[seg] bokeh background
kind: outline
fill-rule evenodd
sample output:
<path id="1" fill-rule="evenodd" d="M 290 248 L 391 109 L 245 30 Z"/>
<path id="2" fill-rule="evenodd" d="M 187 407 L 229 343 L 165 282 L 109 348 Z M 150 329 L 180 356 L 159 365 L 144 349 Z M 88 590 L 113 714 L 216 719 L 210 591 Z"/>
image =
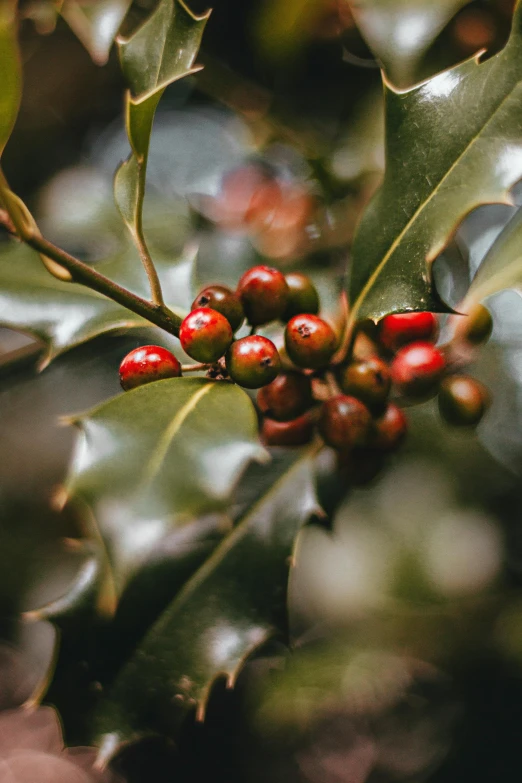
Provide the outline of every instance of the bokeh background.
<path id="1" fill-rule="evenodd" d="M 522 482 L 522 302 L 516 292 L 504 292 L 488 301 L 495 322 L 491 341 L 471 356 L 471 372 L 492 390 L 492 408 L 476 432 L 454 432 L 441 422 L 432 401 L 410 410 L 411 434 L 406 447 L 372 483 L 345 496 L 326 525 L 312 524 L 301 533 L 290 588 L 290 619 L 295 648 L 291 661 L 276 643 L 246 667 L 234 692 L 216 685 L 205 725 L 188 725 L 178 751 L 154 748 L 143 770 L 136 758 L 124 769 L 129 780 L 301 781 L 340 783 L 430 780 L 439 783 L 476 783 L 514 779 L 521 771 L 519 747 L 522 728 Z M 384 160 L 380 68 L 358 31 L 346 0 L 216 0 L 199 59 L 206 66 L 200 75 L 169 87 L 158 110 L 151 150 L 145 224 L 155 247 L 176 263 L 188 246 L 196 259 L 185 284 L 232 283 L 259 258 L 285 269 L 300 268 L 313 276 L 327 311 L 335 318 L 357 218 L 380 181 Z M 14 621 L 17 612 L 48 600 L 72 579 L 82 555 L 62 540 L 78 534 L 79 520 L 53 509 L 56 487 L 63 481 L 75 434 L 59 424 L 59 416 L 84 409 L 119 392 L 117 368 L 124 353 L 151 337 L 151 332 L 110 335 L 71 351 L 38 374 L 42 348 L 32 337 L 0 329 L 0 529 L 2 533 L 2 637 L 16 646 L 36 682 L 52 653 L 52 635 L 43 627 L 29 634 Z M 50 18 L 43 1 L 25 0 L 21 30 L 25 90 L 18 122 L 3 159 L 10 185 L 33 207 L 49 237 L 93 263 L 120 247 L 123 231 L 112 200 L 112 174 L 128 151 L 122 116 L 123 82 L 114 50 L 104 68 L 96 66 L 64 20 Z M 487 0 L 463 6 L 414 68 L 418 81 L 486 47 L 489 55 L 502 47 L 510 31 L 512 2 Z M 479 208 L 462 224 L 453 246 L 437 264 L 437 277 L 451 304 L 457 304 L 490 244 L 518 207 L 493 206 Z M 253 196 L 280 204 L 270 224 L 245 224 L 244 205 Z M 153 2 L 135 1 L 125 24 L 128 30 L 145 17 Z M 325 480 L 322 498 L 328 511 L 336 490 Z M 192 0 L 193 11 L 206 10 L 203 0 Z"/>

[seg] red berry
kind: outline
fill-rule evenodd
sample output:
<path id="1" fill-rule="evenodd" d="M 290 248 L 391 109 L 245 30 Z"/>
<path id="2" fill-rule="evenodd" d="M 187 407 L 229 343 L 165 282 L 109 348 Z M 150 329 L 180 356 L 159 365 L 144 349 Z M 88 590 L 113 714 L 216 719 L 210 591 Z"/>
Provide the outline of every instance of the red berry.
<path id="1" fill-rule="evenodd" d="M 233 339 L 233 333 L 229 321 L 220 313 L 215 310 L 203 307 L 192 311 L 183 321 L 180 327 L 179 338 L 184 351 L 196 361 L 204 363 L 212 363 L 217 361 L 226 351 Z"/>
<path id="2" fill-rule="evenodd" d="M 268 339 L 259 335 L 251 335 L 233 342 L 226 354 L 226 368 L 232 380 L 245 388 L 254 389 L 264 386 L 272 382 L 280 371 L 280 360 L 278 352 L 274 344 Z"/>
<path id="3" fill-rule="evenodd" d="M 342 369 L 340 376 L 340 384 L 343 392 L 356 397 L 371 407 L 380 407 L 386 402 L 391 388 L 391 375 L 387 363 L 376 357 L 371 357 L 365 360 L 355 361 Z"/>
<path id="4" fill-rule="evenodd" d="M 413 312 L 415 313 L 395 314 L 389 315 L 383 318 L 379 326 L 379 338 L 382 345 L 392 351 L 396 351 L 402 346 L 417 341 L 435 341 L 438 330 L 438 322 L 436 316 L 430 312 Z"/>
<path id="5" fill-rule="evenodd" d="M 476 426 L 482 418 L 489 404 L 489 394 L 486 388 L 481 383 L 466 375 L 455 375 L 444 379 L 441 384 L 438 401 L 440 414 L 448 423 L 454 426 Z"/>
<path id="6" fill-rule="evenodd" d="M 288 299 L 288 286 L 284 276 L 279 270 L 260 265 L 252 268 L 243 274 L 239 281 L 237 291 L 240 298 L 247 318 L 250 324 L 255 326 L 265 324 L 281 317 L 287 305 Z"/>
<path id="7" fill-rule="evenodd" d="M 341 472 L 349 484 L 353 486 L 364 486 L 368 484 L 378 475 L 382 468 L 384 463 L 384 457 L 381 451 L 371 448 L 361 447 L 358 447 L 345 451 L 338 452 L 337 463 L 338 470 Z"/>
<path id="8" fill-rule="evenodd" d="M 403 410 L 393 403 L 389 403 L 383 415 L 374 421 L 372 430 L 371 441 L 372 447 L 384 451 L 391 451 L 396 449 L 402 442 L 407 432 L 408 425 L 406 417 Z"/>
<path id="9" fill-rule="evenodd" d="M 289 357 L 293 363 L 301 367 L 313 369 L 320 369 L 328 364 L 337 347 L 337 338 L 331 326 L 320 318 L 312 314 L 302 314 L 293 317 L 288 323 L 285 330 L 285 346 Z"/>
<path id="10" fill-rule="evenodd" d="M 264 443 L 269 446 L 300 446 L 308 444 L 313 437 L 314 427 L 313 422 L 309 415 L 305 414 L 293 420 L 282 422 L 267 418 L 263 420 L 261 431 L 261 437 Z"/>
<path id="11" fill-rule="evenodd" d="M 400 392 L 407 396 L 416 397 L 422 397 L 434 393 L 445 367 L 445 359 L 442 353 L 429 342 L 415 342 L 400 349 L 393 360 L 391 367 L 392 380 Z"/>
<path id="12" fill-rule="evenodd" d="M 119 367 L 120 382 L 123 389 L 127 391 L 141 385 L 162 379 L 181 376 L 181 365 L 177 358 L 168 350 L 160 346 L 148 345 L 134 349 L 124 357 Z"/>
<path id="13" fill-rule="evenodd" d="M 230 323 L 233 332 L 236 332 L 244 320 L 244 311 L 238 296 L 227 287 L 219 285 L 210 285 L 203 289 L 198 295 L 192 304 L 191 310 L 193 310 L 204 307 L 210 308 L 224 315 Z"/>
<path id="14" fill-rule="evenodd" d="M 264 415 L 279 421 L 288 421 L 295 418 L 303 413 L 311 407 L 313 403 L 312 391 L 310 378 L 298 372 L 288 372 L 279 374 L 273 381 L 258 392 L 257 399 L 258 406 Z"/>
<path id="15" fill-rule="evenodd" d="M 303 274 L 299 273 L 289 273 L 285 277 L 289 290 L 288 302 L 283 315 L 283 320 L 287 321 L 291 318 L 302 313 L 315 314 L 319 311 L 319 296 L 317 291 L 310 278 Z"/>
<path id="16" fill-rule="evenodd" d="M 367 407 L 359 400 L 354 397 L 341 394 L 331 398 L 323 403 L 319 420 L 319 430 L 326 444 L 337 449 L 345 449 L 365 443 L 369 432 L 371 421 L 371 415 Z"/>

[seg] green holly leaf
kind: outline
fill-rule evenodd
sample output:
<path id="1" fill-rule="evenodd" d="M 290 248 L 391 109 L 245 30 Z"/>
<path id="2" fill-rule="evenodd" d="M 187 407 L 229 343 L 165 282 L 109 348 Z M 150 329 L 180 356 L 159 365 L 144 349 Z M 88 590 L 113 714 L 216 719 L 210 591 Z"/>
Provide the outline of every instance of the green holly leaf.
<path id="1" fill-rule="evenodd" d="M 511 35 L 505 48 L 483 64 L 473 58 L 405 92 L 398 92 L 385 82 L 386 122 L 386 170 L 382 187 L 369 206 L 360 224 L 354 243 L 349 293 L 353 320 L 368 318 L 376 320 L 391 312 L 426 310 L 445 312 L 451 310 L 441 300 L 433 284 L 431 263 L 447 244 L 462 218 L 480 204 L 493 202 L 510 204 L 509 188 L 522 176 L 522 138 L 520 133 L 522 90 L 522 6 L 519 1 L 515 13 Z"/>
<path id="2" fill-rule="evenodd" d="M 506 289 L 513 289 L 522 295 L 522 210 L 518 210 L 497 238 L 483 260 L 474 278 L 462 305 L 459 309 L 465 312 L 473 305 L 494 294 Z"/>
<path id="3" fill-rule="evenodd" d="M 397 85 L 406 85 L 414 80 L 417 68 L 423 56 L 449 21 L 461 7 L 467 4 L 469 0 L 438 0 L 434 3 L 430 0 L 350 0 L 353 13 L 358 26 L 369 47 L 383 66 L 390 80 Z"/>
<path id="4" fill-rule="evenodd" d="M 200 70 L 194 63 L 209 13 L 199 17 L 192 14 L 181 0 L 162 0 L 146 22 L 130 37 L 117 39 L 123 73 L 130 89 L 126 97 L 126 128 L 132 151 L 127 161 L 123 162 L 116 173 L 114 184 L 115 201 L 137 246 L 143 250 L 145 244 L 141 226 L 147 162 L 150 139 L 155 112 L 164 90 L 171 83 Z"/>
<path id="5" fill-rule="evenodd" d="M 68 483 L 69 495 L 92 509 L 96 522 L 95 535 L 101 536 L 106 547 L 116 594 L 121 595 L 127 584 L 143 566 L 158 543 L 171 531 L 189 524 L 203 515 L 225 510 L 232 490 L 246 464 L 252 459 L 263 457 L 265 453 L 258 443 L 256 414 L 250 399 L 242 389 L 228 382 L 215 382 L 202 378 L 176 378 L 148 384 L 116 397 L 73 421 L 80 427 L 80 433 Z"/>
<path id="6" fill-rule="evenodd" d="M 0 72 L 2 81 L 0 91 L 0 156 L 1 156 L 12 132 L 18 112 L 21 96 L 21 68 L 17 38 L 17 29 L 16 16 L 17 4 L 16 0 L 4 0 L 0 5 Z"/>
<path id="7" fill-rule="evenodd" d="M 212 683 L 221 675 L 232 686 L 246 658 L 272 635 L 286 627 L 286 589 L 290 559 L 299 528 L 318 510 L 314 482 L 314 447 L 294 457 L 289 467 L 278 461 L 267 469 L 270 482 L 259 481 L 258 485 L 262 491 L 235 528 L 197 572 L 149 631 L 117 678 L 109 696 L 101 703 L 95 723 L 99 731 L 106 734 L 103 743 L 108 754 L 113 752 L 121 742 L 139 734 L 154 731 L 173 738 L 188 711 L 195 708 L 202 719 Z"/>
<path id="8" fill-rule="evenodd" d="M 125 16 L 131 4 L 131 0 L 98 0 L 94 3 L 90 0 L 66 0 L 61 7 L 61 14 L 89 53 L 93 61 L 98 65 L 103 65 L 107 63 L 110 50 Z"/>
<path id="9" fill-rule="evenodd" d="M 44 342 L 45 350 L 40 366 L 44 367 L 58 355 L 100 334 L 116 330 L 151 326 L 147 321 L 85 286 L 61 281 L 49 275 L 38 254 L 26 246 L 11 242 L 0 251 L 0 301 L 2 305 L 0 316 L 1 325 L 29 332 Z M 157 266 L 164 284 L 166 298 L 172 311 L 184 317 L 192 299 L 191 280 L 195 249 L 188 249 L 186 257 L 175 263 L 165 257 L 157 259 Z M 113 258 L 97 262 L 96 269 L 140 296 L 148 296 L 148 287 L 146 277 L 134 248 L 130 244 L 117 252 Z"/>

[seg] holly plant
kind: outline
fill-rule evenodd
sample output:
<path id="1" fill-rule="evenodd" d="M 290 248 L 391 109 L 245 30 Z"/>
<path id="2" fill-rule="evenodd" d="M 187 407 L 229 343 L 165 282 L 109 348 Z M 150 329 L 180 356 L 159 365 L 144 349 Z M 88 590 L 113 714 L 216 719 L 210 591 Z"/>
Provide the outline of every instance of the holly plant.
<path id="1" fill-rule="evenodd" d="M 461 301 L 448 303 L 435 283 L 434 266 L 469 212 L 483 204 L 512 204 L 511 189 L 522 176 L 522 1 L 516 5 L 508 43 L 492 57 L 480 53 L 405 90 L 390 81 L 408 78 L 417 61 L 462 3 L 386 2 L 370 0 L 354 5 L 355 19 L 383 67 L 386 166 L 382 183 L 363 211 L 353 242 L 342 242 L 342 285 L 335 302 L 325 301 L 320 281 L 286 257 L 301 260 L 328 223 L 327 216 L 344 204 L 334 187 L 322 200 L 277 177 L 271 168 L 251 160 L 223 175 L 218 195 L 200 205 L 203 220 L 252 237 L 258 255 L 236 280 L 216 278 L 194 286 L 179 271 L 193 266 L 194 250 L 190 236 L 178 259 L 157 250 L 143 225 L 150 140 L 156 110 L 168 85 L 199 73 L 198 54 L 210 13 L 195 15 L 182 0 L 161 0 L 128 35 L 117 34 L 131 3 L 126 0 L 43 2 L 52 18 L 61 13 L 100 65 L 115 41 L 125 85 L 124 108 L 129 154 L 114 174 L 114 200 L 121 218 L 119 251 L 93 262 L 77 257 L 48 239 L 0 170 L 0 219 L 7 237 L 0 254 L 1 325 L 31 333 L 45 344 L 41 370 L 67 351 L 112 332 L 149 335 L 114 367 L 123 391 L 93 408 L 66 419 L 76 430 L 76 443 L 68 474 L 53 502 L 81 516 L 84 533 L 75 543 L 85 555 L 73 584 L 61 598 L 25 613 L 24 622 L 49 622 L 60 630 L 56 657 L 32 702 L 48 699 L 62 711 L 65 733 L 99 749 L 98 769 L 149 734 L 178 741 L 188 718 L 203 721 L 217 679 L 232 689 L 243 667 L 274 639 L 291 648 L 287 610 L 287 585 L 298 534 L 309 523 L 326 525 L 343 499 L 358 486 L 371 484 L 407 440 L 409 408 L 433 398 L 438 400 L 441 427 L 474 428 L 487 414 L 489 392 L 464 370 L 491 332 L 492 318 L 483 300 L 503 289 L 520 287 L 522 221 L 516 216 L 492 246 Z M 0 0 L 0 154 L 13 134 L 22 95 L 17 0 Z M 418 21 L 419 38 L 401 45 L 412 13 Z M 69 728 L 73 701 L 82 717 Z M 395 35 L 383 41 L 383 18 Z"/>

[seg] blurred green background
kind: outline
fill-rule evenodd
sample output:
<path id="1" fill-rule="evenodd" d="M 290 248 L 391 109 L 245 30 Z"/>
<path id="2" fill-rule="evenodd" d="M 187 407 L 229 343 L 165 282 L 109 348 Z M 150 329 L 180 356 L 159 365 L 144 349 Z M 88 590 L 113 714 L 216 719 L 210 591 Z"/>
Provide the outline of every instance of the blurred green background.
<path id="1" fill-rule="evenodd" d="M 290 621 L 296 648 L 291 661 L 275 643 L 247 667 L 233 693 L 217 684 L 205 725 L 189 725 L 174 761 L 178 780 L 299 781 L 353 783 L 428 779 L 440 783 L 507 781 L 520 773 L 519 737 L 522 726 L 522 604 L 519 597 L 522 580 L 522 303 L 516 293 L 504 292 L 488 302 L 495 320 L 491 343 L 472 356 L 471 372 L 490 386 L 494 404 L 476 433 L 454 432 L 440 422 L 432 401 L 411 410 L 411 436 L 406 447 L 375 482 L 344 497 L 326 527 L 309 526 L 301 533 L 290 588 Z M 150 155 L 146 227 L 157 248 L 176 259 L 189 242 L 198 247 L 192 281 L 232 283 L 258 259 L 312 274 L 328 311 L 335 314 L 357 218 L 378 183 L 384 162 L 380 71 L 343 0 L 216 0 L 199 59 L 206 66 L 202 74 L 169 87 L 158 111 Z M 3 328 L 0 332 L 0 436 L 4 452 L 0 465 L 4 637 L 17 641 L 35 657 L 35 673 L 50 654 L 49 638 L 22 640 L 13 620 L 16 612 L 58 594 L 75 569 L 75 555 L 65 549 L 62 538 L 79 534 L 79 520 L 53 510 L 52 500 L 66 470 L 75 433 L 57 423 L 59 416 L 86 408 L 119 392 L 117 365 L 126 352 L 151 337 L 151 332 L 112 335 L 73 350 L 37 374 L 41 347 L 29 337 Z M 111 193 L 112 174 L 128 150 L 122 119 L 123 82 L 114 50 L 104 68 L 95 65 L 63 19 L 51 33 L 40 2 L 23 1 L 21 33 L 25 88 L 20 116 L 5 155 L 5 172 L 12 186 L 35 210 L 50 238 L 94 263 L 123 240 Z M 419 80 L 487 46 L 489 54 L 503 46 L 510 28 L 512 3 L 489 1 L 466 4 L 444 28 L 415 68 Z M 237 227 L 223 198 L 223 178 L 240 166 L 261 166 L 299 202 L 272 231 L 248 233 Z M 438 263 L 437 273 L 450 302 L 456 304 L 490 244 L 518 207 L 481 207 L 461 225 L 454 248 Z M 170 780 L 162 748 L 156 748 L 149 780 Z M 135 2 L 125 23 L 128 30 L 146 16 L 152 2 Z M 323 497 L 327 509 L 336 490 L 324 478 Z M 193 0 L 192 9 L 201 13 L 207 5 Z M 327 478 L 329 455 L 322 457 Z"/>

